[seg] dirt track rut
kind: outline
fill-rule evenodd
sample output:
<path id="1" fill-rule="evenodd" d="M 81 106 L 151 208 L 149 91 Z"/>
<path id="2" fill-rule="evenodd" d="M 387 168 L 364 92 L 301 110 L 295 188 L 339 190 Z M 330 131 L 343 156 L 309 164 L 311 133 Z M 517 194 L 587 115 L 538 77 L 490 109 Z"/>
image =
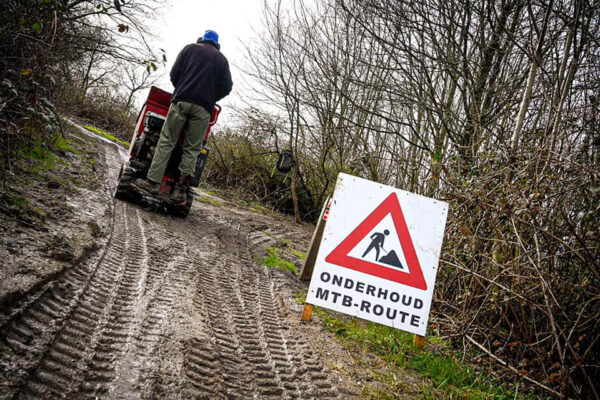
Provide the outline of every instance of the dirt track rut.
<path id="1" fill-rule="evenodd" d="M 253 262 L 252 251 L 266 236 L 257 235 L 248 218 L 224 213 L 208 213 L 195 206 L 187 221 L 147 212 L 134 205 L 111 199 L 121 158 L 113 146 L 106 145 L 106 201 L 111 203 L 112 221 L 106 246 L 89 258 L 58 275 L 56 279 L 28 294 L 13 305 L 8 319 L 0 330 L 0 399 L 67 398 L 102 398 L 237 399 L 340 398 L 337 390 L 330 381 L 322 363 L 306 342 L 286 321 L 283 300 L 276 292 L 270 270 Z"/>

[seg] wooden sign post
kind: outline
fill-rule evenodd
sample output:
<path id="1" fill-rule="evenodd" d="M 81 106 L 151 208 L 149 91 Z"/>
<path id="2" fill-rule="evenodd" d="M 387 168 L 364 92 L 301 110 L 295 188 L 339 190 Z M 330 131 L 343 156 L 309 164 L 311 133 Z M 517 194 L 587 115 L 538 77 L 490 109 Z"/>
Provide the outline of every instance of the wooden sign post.
<path id="1" fill-rule="evenodd" d="M 314 311 L 314 306 L 311 304 L 305 303 L 304 306 L 302 314 L 301 320 L 307 322 L 311 321 L 312 315 L 313 309 Z"/>
<path id="2" fill-rule="evenodd" d="M 314 268 L 326 223 L 330 206 L 330 197 L 328 197 L 323 205 L 317 225 L 313 233 L 309 249 L 304 263 L 299 276 L 300 280 L 307 281 L 311 279 L 313 270 Z"/>
<path id="3" fill-rule="evenodd" d="M 299 276 L 300 280 L 307 281 L 311 279 L 315 263 L 328 216 L 329 210 L 331 205 L 330 202 L 330 197 L 328 197 L 324 203 L 316 226 L 312 236 L 310 246 L 306 258 Z M 301 320 L 307 322 L 311 321 L 314 308 L 312 304 L 305 303 L 302 315 Z"/>
<path id="4" fill-rule="evenodd" d="M 423 349 L 425 340 L 425 338 L 426 337 L 415 334 L 413 343 L 416 349 L 421 350 Z"/>

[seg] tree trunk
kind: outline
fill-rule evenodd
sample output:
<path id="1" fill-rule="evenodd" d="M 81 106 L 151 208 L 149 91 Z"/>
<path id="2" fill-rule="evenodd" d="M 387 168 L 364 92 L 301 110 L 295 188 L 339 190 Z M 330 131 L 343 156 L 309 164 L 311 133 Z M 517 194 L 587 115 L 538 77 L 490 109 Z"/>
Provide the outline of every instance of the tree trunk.
<path id="1" fill-rule="evenodd" d="M 295 222 L 297 223 L 301 223 L 300 213 L 299 206 L 297 191 L 297 167 L 295 164 L 293 170 L 292 175 L 292 179 L 291 188 L 293 204 Z"/>

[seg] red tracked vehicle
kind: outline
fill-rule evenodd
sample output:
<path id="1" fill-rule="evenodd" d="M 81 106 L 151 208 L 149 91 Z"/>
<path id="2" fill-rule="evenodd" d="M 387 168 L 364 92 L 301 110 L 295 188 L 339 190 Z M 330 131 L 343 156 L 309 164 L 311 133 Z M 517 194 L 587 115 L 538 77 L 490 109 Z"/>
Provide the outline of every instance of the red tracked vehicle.
<path id="1" fill-rule="evenodd" d="M 195 174 L 187 194 L 187 199 L 184 205 L 179 205 L 143 195 L 131 185 L 137 178 L 146 178 L 162 128 L 167 116 L 172 94 L 152 86 L 146 101 L 139 114 L 129 150 L 130 159 L 123 163 L 120 173 L 115 198 L 129 201 L 142 203 L 166 210 L 170 214 L 186 217 L 190 211 L 194 198 L 192 187 L 197 187 L 210 151 L 206 146 L 211 128 L 217 121 L 221 107 L 217 104 L 212 112 L 208 128 L 203 141 L 203 147 L 196 164 Z M 182 156 L 185 128 L 180 134 L 178 142 L 170 157 L 161 183 L 160 192 L 169 194 L 173 191 L 175 184 L 179 179 L 180 172 L 178 168 Z"/>

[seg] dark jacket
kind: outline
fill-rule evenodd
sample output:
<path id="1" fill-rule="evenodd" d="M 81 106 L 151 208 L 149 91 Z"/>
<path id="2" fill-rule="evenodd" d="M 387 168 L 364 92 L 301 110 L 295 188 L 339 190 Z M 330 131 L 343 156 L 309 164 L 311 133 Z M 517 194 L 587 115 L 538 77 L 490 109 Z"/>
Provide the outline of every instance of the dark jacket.
<path id="1" fill-rule="evenodd" d="M 171 81 L 175 88 L 171 102 L 184 101 L 202 106 L 209 112 L 213 110 L 215 103 L 229 94 L 232 88 L 232 81 L 228 62 L 225 57 L 211 41 L 186 45 L 178 56 L 170 73 Z"/>

